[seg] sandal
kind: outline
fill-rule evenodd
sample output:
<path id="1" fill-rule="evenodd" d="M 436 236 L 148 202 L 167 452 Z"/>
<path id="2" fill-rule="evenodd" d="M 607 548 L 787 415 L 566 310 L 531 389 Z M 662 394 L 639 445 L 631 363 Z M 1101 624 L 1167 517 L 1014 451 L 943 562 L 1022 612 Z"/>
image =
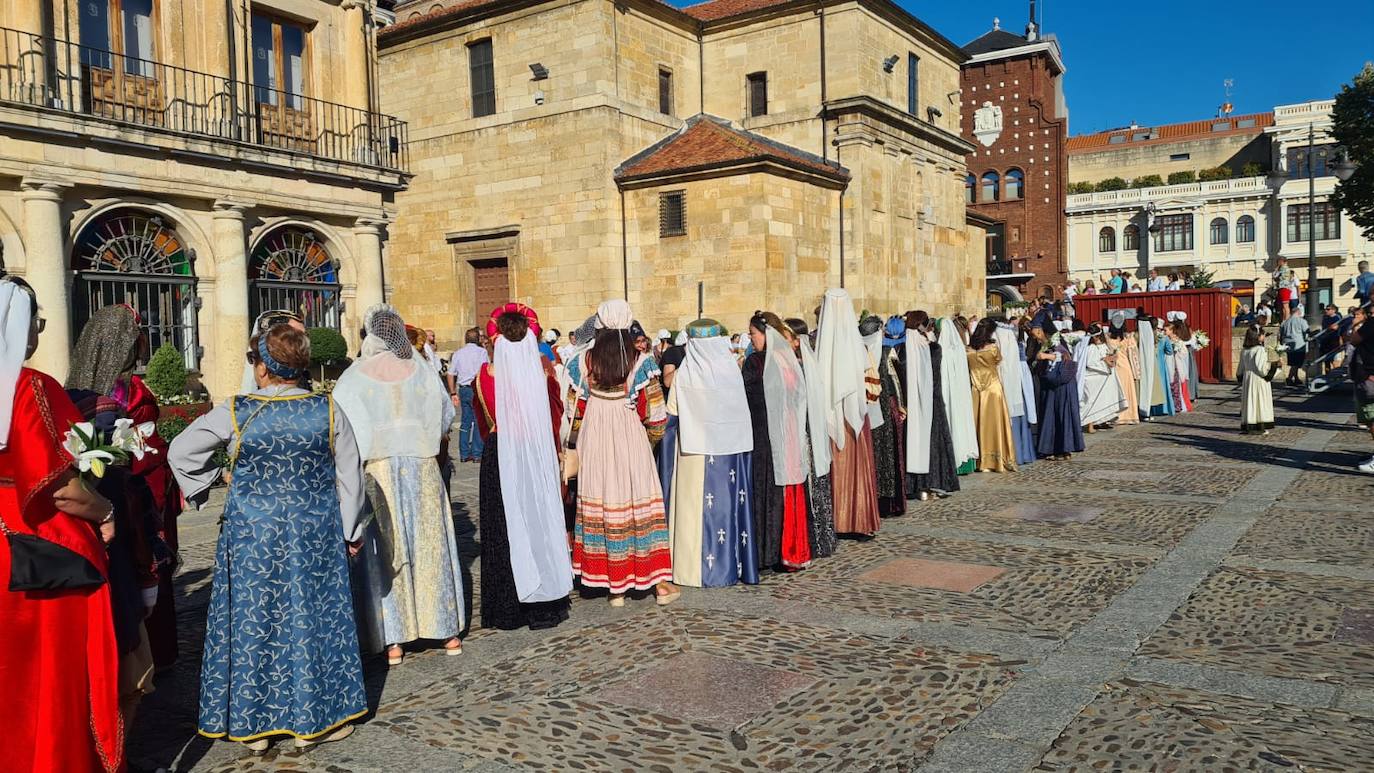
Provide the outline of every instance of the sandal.
<path id="1" fill-rule="evenodd" d="M 674 588 L 673 590 L 667 593 L 660 594 L 656 593 L 656 604 L 659 606 L 666 606 L 677 600 L 681 595 L 680 589 Z"/>
<path id="2" fill-rule="evenodd" d="M 402 664 L 404 657 L 404 652 L 400 645 L 392 645 L 388 647 L 386 652 L 388 665 L 394 666 Z"/>
<path id="3" fill-rule="evenodd" d="M 257 756 L 262 756 L 268 749 L 271 741 L 267 738 L 261 738 L 256 740 L 242 742 L 252 755 Z"/>
<path id="4" fill-rule="evenodd" d="M 348 724 L 322 737 L 307 740 L 298 737 L 295 741 L 296 748 L 303 749 L 315 746 L 321 743 L 328 743 L 342 740 L 350 736 L 354 730 L 353 724 Z"/>
<path id="5" fill-rule="evenodd" d="M 624 594 L 611 594 L 609 597 L 609 603 L 612 608 L 621 608 L 625 606 L 625 599 Z"/>
<path id="6" fill-rule="evenodd" d="M 448 641 L 445 645 L 445 654 L 448 656 L 454 656 L 461 655 L 463 651 L 462 641 L 456 637 Z"/>

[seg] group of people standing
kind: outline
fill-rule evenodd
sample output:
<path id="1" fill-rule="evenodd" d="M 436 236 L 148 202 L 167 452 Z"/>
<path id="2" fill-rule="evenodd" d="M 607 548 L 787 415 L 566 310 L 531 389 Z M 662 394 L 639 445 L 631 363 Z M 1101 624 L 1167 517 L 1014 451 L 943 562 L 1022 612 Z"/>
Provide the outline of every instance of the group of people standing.
<path id="1" fill-rule="evenodd" d="M 426 337 L 385 304 L 366 310 L 362 351 L 328 394 L 309 388 L 310 343 L 300 319 L 285 311 L 260 316 L 245 350 L 245 389 L 198 418 L 167 446 L 91 489 L 79 483 L 61 438 L 72 422 L 155 418 L 156 402 L 132 371 L 140 349 L 139 321 L 126 306 L 101 311 L 83 333 L 68 392 L 23 365 L 43 326 L 32 292 L 20 283 L 0 282 L 0 388 L 0 466 L 4 532 L 39 535 L 77 554 L 106 581 L 54 593 L 0 592 L 0 615 L 14 621 L 0 672 L 25 694 L 48 696 L 33 715 L 3 729 L 5 747 L 32 756 L 20 769 L 117 770 L 136 697 L 150 688 L 175 551 L 175 506 L 203 506 L 212 483 L 227 482 L 202 658 L 198 729 L 203 735 L 240 742 L 259 753 L 282 737 L 301 747 L 346 738 L 367 707 L 361 656 L 380 652 L 396 666 L 421 642 L 457 656 L 467 622 L 464 578 L 447 488 L 448 436 L 460 409 L 471 412 L 475 434 L 461 437 L 461 458 L 479 460 L 480 614 L 484 628 L 550 628 L 567 620 L 573 588 L 602 589 L 614 608 L 643 593 L 666 606 L 690 588 L 759 583 L 765 572 L 799 572 L 837 552 L 840 536 L 871 537 L 911 501 L 948 497 L 974 471 L 1006 472 L 1041 458 L 1063 459 L 1084 449 L 1083 431 L 1189 409 L 1196 385 L 1195 343 L 1183 317 L 1085 328 L 1047 306 L 1017 320 L 857 315 L 846 290 L 829 290 L 816 310 L 816 325 L 761 310 L 752 315 L 739 345 L 716 320 L 688 323 L 677 347 L 652 347 L 626 301 L 606 301 L 573 333 L 571 344 L 554 350 L 533 309 L 515 302 L 497 308 L 453 360 L 447 385 Z M 78 640 L 67 648 L 40 646 L 53 632 Z M 11 550 L 0 547 L 0 574 L 11 569 Z M 27 668 L 35 654 L 53 660 L 50 668 Z"/>

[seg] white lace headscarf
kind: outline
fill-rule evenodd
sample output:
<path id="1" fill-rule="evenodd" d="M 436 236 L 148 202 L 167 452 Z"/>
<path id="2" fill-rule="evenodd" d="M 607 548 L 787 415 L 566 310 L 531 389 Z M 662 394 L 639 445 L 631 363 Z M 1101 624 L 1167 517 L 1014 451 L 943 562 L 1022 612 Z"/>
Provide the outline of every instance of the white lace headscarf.
<path id="1" fill-rule="evenodd" d="M 23 288 L 9 281 L 0 280 L 0 450 L 7 448 L 12 420 L 14 396 L 21 369 L 26 358 L 30 327 L 32 322 L 32 298 Z"/>

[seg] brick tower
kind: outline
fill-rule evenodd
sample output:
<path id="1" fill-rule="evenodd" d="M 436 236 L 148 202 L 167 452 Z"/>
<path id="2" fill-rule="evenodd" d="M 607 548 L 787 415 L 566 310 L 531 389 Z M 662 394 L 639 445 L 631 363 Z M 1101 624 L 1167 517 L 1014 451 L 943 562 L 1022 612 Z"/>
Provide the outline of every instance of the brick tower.
<path id="1" fill-rule="evenodd" d="M 1061 292 L 1067 273 L 1065 200 L 1067 184 L 1067 112 L 1062 81 L 1065 70 L 1057 38 L 1039 33 L 1035 0 L 1030 1 L 1030 17 L 1024 35 L 1002 30 L 996 18 L 993 29 L 963 47 L 970 59 L 961 66 L 961 132 L 977 149 L 967 157 L 966 204 L 975 212 L 999 223 L 989 230 L 988 294 L 990 303 Z"/>

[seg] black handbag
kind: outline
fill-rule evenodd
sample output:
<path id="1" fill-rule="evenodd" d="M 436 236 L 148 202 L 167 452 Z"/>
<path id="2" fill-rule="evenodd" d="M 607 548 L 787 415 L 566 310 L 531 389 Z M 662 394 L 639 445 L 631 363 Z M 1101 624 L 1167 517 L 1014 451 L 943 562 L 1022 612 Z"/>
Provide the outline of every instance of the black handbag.
<path id="1" fill-rule="evenodd" d="M 0 519 L 0 529 L 8 543 L 10 555 L 10 573 L 8 588 L 11 592 L 69 590 L 97 587 L 107 582 L 99 569 L 79 553 L 35 535 L 14 532 Z"/>

